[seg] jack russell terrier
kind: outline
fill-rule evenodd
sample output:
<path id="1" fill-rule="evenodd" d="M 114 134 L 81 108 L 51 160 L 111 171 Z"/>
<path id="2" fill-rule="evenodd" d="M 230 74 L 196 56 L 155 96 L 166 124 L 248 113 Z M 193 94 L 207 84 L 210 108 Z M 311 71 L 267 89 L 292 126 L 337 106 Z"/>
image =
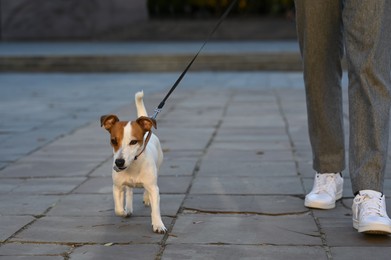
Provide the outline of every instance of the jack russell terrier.
<path id="1" fill-rule="evenodd" d="M 113 186 L 113 194 L 115 210 L 115 215 L 123 217 L 127 217 L 131 215 L 133 211 L 133 188 L 144 188 L 143 200 L 145 205 L 151 206 L 151 215 L 153 231 L 157 233 L 165 233 L 167 230 L 162 221 L 160 211 L 160 197 L 157 182 L 158 171 L 163 160 L 163 154 L 159 140 L 152 132 L 152 127 L 156 127 L 156 121 L 148 117 L 143 100 L 144 92 L 138 92 L 135 96 L 135 100 L 138 118 L 134 121 L 120 121 L 116 115 L 103 115 L 101 118 L 101 126 L 105 128 L 110 134 L 111 145 L 113 148 L 113 168 L 112 172 Z"/>

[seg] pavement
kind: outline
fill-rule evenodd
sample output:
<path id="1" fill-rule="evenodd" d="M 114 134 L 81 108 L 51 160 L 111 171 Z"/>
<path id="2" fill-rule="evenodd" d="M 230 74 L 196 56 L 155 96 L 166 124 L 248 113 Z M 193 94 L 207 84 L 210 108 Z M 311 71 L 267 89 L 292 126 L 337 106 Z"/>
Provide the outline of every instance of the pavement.
<path id="1" fill-rule="evenodd" d="M 311 189 L 314 173 L 311 166 L 311 153 L 307 133 L 306 110 L 302 74 L 294 69 L 286 71 L 272 70 L 196 70 L 188 73 L 159 116 L 157 134 L 161 141 L 165 157 L 159 178 L 163 221 L 170 231 L 164 235 L 152 233 L 150 222 L 150 209 L 142 205 L 142 190 L 137 190 L 134 201 L 134 215 L 129 218 L 115 217 L 113 210 L 111 168 L 111 150 L 107 133 L 99 124 L 101 114 L 116 113 L 121 118 L 130 120 L 135 118 L 134 93 L 142 88 L 145 92 L 145 103 L 150 114 L 179 75 L 178 71 L 140 71 L 87 73 L 81 72 L 68 73 L 39 70 L 35 74 L 21 69 L 1 73 L 0 134 L 0 259 L 279 259 L 389 259 L 391 240 L 390 236 L 373 236 L 358 234 L 352 227 L 351 213 L 352 195 L 348 173 L 344 173 L 345 183 L 343 198 L 333 210 L 313 210 L 304 207 L 304 196 Z M 51 53 L 76 54 L 76 49 L 64 47 L 71 43 L 39 44 L 1 43 L 0 48 L 0 60 L 6 58 L 12 49 L 25 58 L 29 52 Z M 118 52 L 108 43 L 104 49 L 91 48 L 91 56 Z M 384 195 L 391 196 L 391 174 L 387 172 Z M 178 44 L 172 51 L 174 55 L 185 51 L 188 45 Z M 277 44 L 259 41 L 255 46 L 273 49 Z M 226 42 L 213 47 L 219 50 L 230 45 Z M 346 106 L 346 75 L 344 81 L 344 105 Z M 239 49 L 235 55 L 240 56 L 246 49 Z M 347 130 L 348 117 L 346 113 L 345 122 Z M 390 198 L 387 205 L 391 209 Z"/>

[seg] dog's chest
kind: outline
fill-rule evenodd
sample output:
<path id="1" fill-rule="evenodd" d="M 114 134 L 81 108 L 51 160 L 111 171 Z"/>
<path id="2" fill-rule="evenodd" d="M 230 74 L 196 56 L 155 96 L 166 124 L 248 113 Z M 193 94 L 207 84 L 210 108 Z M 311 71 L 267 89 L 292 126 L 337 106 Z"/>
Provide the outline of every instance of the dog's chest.
<path id="1" fill-rule="evenodd" d="M 129 181 L 125 181 L 123 184 L 123 185 L 134 188 L 142 188 L 144 187 L 143 183 L 134 181 L 135 180 L 131 180 Z"/>
<path id="2" fill-rule="evenodd" d="M 143 183 L 143 179 L 141 175 L 140 177 L 140 174 L 130 174 L 125 172 L 122 172 L 118 173 L 114 173 L 113 180 L 116 185 L 122 186 L 122 185 L 134 188 L 142 188 L 144 187 Z"/>

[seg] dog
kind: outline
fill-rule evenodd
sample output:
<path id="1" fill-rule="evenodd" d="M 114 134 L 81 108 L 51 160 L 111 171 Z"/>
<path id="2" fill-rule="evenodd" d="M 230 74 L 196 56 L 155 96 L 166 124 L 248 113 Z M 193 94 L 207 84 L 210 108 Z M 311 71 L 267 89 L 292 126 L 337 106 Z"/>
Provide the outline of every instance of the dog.
<path id="1" fill-rule="evenodd" d="M 157 182 L 158 172 L 163 160 L 163 154 L 158 137 L 152 133 L 152 127 L 156 128 L 156 121 L 148 116 L 145 108 L 143 99 L 144 93 L 142 91 L 135 93 L 135 100 L 138 118 L 134 121 L 120 121 L 118 117 L 113 114 L 101 116 L 101 127 L 104 127 L 110 134 L 110 142 L 113 149 L 113 167 L 112 171 L 113 187 L 113 194 L 115 210 L 115 215 L 123 217 L 128 217 L 132 215 L 133 211 L 133 188 L 144 188 L 143 200 L 144 204 L 151 207 L 151 213 L 152 227 L 154 232 L 164 234 L 167 230 L 162 221 L 160 211 L 160 199 L 159 190 Z"/>

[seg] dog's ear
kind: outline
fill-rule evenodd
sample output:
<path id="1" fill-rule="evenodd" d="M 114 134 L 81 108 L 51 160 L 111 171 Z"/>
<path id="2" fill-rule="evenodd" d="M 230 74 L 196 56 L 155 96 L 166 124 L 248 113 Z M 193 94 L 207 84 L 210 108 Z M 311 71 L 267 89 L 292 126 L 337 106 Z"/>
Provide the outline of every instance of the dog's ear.
<path id="1" fill-rule="evenodd" d="M 140 116 L 136 121 L 141 127 L 146 132 L 151 130 L 152 129 L 152 125 L 156 130 L 157 128 L 156 120 L 155 119 L 143 116 Z"/>
<path id="2" fill-rule="evenodd" d="M 101 123 L 101 127 L 103 127 L 108 131 L 110 132 L 110 130 L 113 126 L 115 123 L 119 121 L 119 118 L 115 115 L 102 115 L 100 119 Z"/>

